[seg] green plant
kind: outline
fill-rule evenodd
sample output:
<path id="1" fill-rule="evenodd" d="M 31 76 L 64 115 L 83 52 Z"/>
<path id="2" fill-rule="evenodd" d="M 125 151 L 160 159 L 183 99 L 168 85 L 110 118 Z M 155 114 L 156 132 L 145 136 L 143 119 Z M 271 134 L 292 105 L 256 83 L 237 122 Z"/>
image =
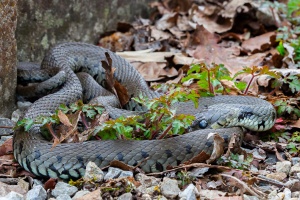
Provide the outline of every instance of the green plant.
<path id="1" fill-rule="evenodd" d="M 278 52 L 283 56 L 287 56 L 292 59 L 292 63 L 293 62 L 295 61 L 299 68 L 299 63 L 297 63 L 300 59 L 300 36 L 299 38 L 300 30 L 300 1 L 298 0 L 289 0 L 286 7 L 280 10 L 287 16 L 287 18 L 291 23 L 291 27 L 285 26 L 278 28 L 277 32 L 276 41 L 280 43 L 277 47 Z"/>
<path id="2" fill-rule="evenodd" d="M 299 154 L 300 152 L 300 144 L 299 146 L 300 138 L 300 132 L 298 131 L 294 131 L 296 132 L 293 132 L 291 137 L 288 142 L 289 142 L 287 146 L 287 149 L 289 149 L 289 153 L 294 154 Z"/>
<path id="3" fill-rule="evenodd" d="M 193 182 L 196 178 L 197 177 L 191 176 L 191 175 L 189 172 L 185 171 L 180 171 L 179 173 L 178 171 L 177 177 L 178 177 L 180 182 L 179 186 L 182 188 L 187 185 Z"/>
<path id="4" fill-rule="evenodd" d="M 189 115 L 177 114 L 175 109 L 172 106 L 176 103 L 184 101 L 191 100 L 195 103 L 195 106 L 197 106 L 198 100 L 199 95 L 193 91 L 187 92 L 178 88 L 170 91 L 169 95 L 163 95 L 158 98 L 150 99 L 141 96 L 133 99 L 145 107 L 146 107 L 148 111 L 142 114 L 137 112 L 137 115 L 130 116 L 126 118 L 122 117 L 114 120 L 110 120 L 103 124 L 95 128 L 94 134 L 98 135 L 103 139 L 117 139 L 115 138 L 124 139 L 152 139 L 156 138 L 160 139 L 166 137 L 167 134 L 183 134 L 188 127 L 192 122 L 194 120 L 194 116 Z"/>
<path id="5" fill-rule="evenodd" d="M 237 154 L 230 153 L 230 156 L 228 157 L 223 156 L 217 160 L 217 164 L 219 164 L 231 167 L 237 169 L 249 169 L 250 167 L 250 165 L 253 160 L 253 155 L 251 154 L 247 154 L 246 158 Z"/>
<path id="6" fill-rule="evenodd" d="M 245 91 L 244 89 L 244 94 L 247 94 L 250 87 L 255 77 L 262 75 L 268 75 L 275 78 L 275 79 L 279 79 L 280 77 L 279 73 L 272 71 L 270 71 L 268 66 L 259 67 L 255 66 L 251 67 L 245 67 L 234 75 L 234 79 L 238 76 L 242 74 L 247 74 L 251 75 L 251 79 L 250 80 L 247 84 Z"/>
<path id="7" fill-rule="evenodd" d="M 295 115 L 296 115 L 298 119 L 300 116 L 300 110 L 298 106 L 298 104 L 299 98 L 291 98 L 284 100 L 282 99 L 275 101 L 274 106 L 277 107 L 277 112 L 278 116 L 280 116 L 288 114 L 290 116 L 294 114 Z"/>
<path id="8" fill-rule="evenodd" d="M 199 63 L 201 64 L 195 64 L 191 65 L 191 66 L 187 73 L 187 76 L 182 79 L 182 82 L 192 81 L 196 80 L 197 83 L 199 87 L 199 92 L 201 96 L 210 96 L 214 95 L 218 93 L 226 92 L 227 88 L 223 85 L 221 80 L 233 80 L 230 76 L 230 72 L 228 70 L 223 64 L 218 64 L 220 65 L 214 64 L 208 65 L 204 63 Z"/>

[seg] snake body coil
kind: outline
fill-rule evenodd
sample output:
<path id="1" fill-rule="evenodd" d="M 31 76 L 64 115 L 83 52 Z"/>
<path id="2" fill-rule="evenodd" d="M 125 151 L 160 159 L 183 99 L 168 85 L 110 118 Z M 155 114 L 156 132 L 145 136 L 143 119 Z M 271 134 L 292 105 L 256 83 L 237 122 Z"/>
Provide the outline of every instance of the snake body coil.
<path id="1" fill-rule="evenodd" d="M 60 144 L 51 150 L 52 144 L 44 139 L 40 134 L 39 125 L 34 125 L 28 133 L 21 131 L 16 131 L 14 138 L 14 155 L 17 161 L 27 170 L 38 176 L 68 179 L 77 179 L 84 175 L 87 162 L 92 161 L 101 167 L 107 166 L 113 160 L 118 160 L 133 166 L 146 159 L 140 167 L 146 172 L 153 172 L 165 170 L 168 165 L 175 166 L 186 161 L 203 152 L 210 155 L 213 149 L 213 139 L 207 139 L 207 135 L 212 132 L 216 132 L 228 140 L 233 133 L 243 134 L 240 126 L 254 130 L 263 131 L 272 127 L 275 120 L 275 111 L 271 104 L 258 98 L 239 96 L 220 96 L 208 98 L 199 98 L 199 108 L 195 109 L 190 102 L 178 104 L 178 112 L 196 115 L 196 119 L 192 127 L 197 127 L 199 122 L 205 120 L 215 128 L 220 129 L 210 129 L 196 130 L 181 136 L 160 140 L 130 141 L 126 140 L 106 141 L 91 141 L 80 143 L 70 143 Z M 70 104 L 82 98 L 82 94 L 86 87 L 82 88 L 80 81 L 85 82 L 85 76 L 76 76 L 77 71 L 86 72 L 100 84 L 105 83 L 105 74 L 100 61 L 106 59 L 104 52 L 108 52 L 116 69 L 114 75 L 117 80 L 127 88 L 130 96 L 136 96 L 142 93 L 150 98 L 158 97 L 158 93 L 149 89 L 143 78 L 127 61 L 108 50 L 92 45 L 81 43 L 65 43 L 55 47 L 47 54 L 42 63 L 39 76 L 23 75 L 23 80 L 37 79 L 44 81 L 42 89 L 36 88 L 34 90 L 51 90 L 55 87 L 61 88 L 54 93 L 40 98 L 29 108 L 24 117 L 33 119 L 41 115 L 49 115 L 61 104 Z M 119 116 L 124 111 L 116 108 L 108 101 L 112 96 L 105 94 L 109 98 L 104 98 L 98 101 L 108 105 L 111 115 Z M 83 93 L 99 94 L 89 90 L 96 90 L 93 86 Z M 57 74 L 50 79 L 43 71 L 47 74 Z M 87 95 L 88 100 L 93 97 Z"/>

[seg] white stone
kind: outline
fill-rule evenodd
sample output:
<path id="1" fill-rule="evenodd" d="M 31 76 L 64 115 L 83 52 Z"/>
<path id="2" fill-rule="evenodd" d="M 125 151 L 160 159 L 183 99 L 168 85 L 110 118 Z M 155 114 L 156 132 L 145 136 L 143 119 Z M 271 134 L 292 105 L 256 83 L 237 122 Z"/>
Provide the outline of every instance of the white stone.
<path id="1" fill-rule="evenodd" d="M 28 192 L 26 195 L 26 200 L 45 200 L 47 197 L 47 193 L 45 189 L 40 185 L 38 185 L 34 187 L 30 190 Z"/>
<path id="2" fill-rule="evenodd" d="M 280 162 L 277 162 L 276 165 L 276 172 L 282 172 L 287 174 L 288 175 L 291 169 L 291 162 L 289 161 L 284 161 Z"/>
<path id="3" fill-rule="evenodd" d="M 177 180 L 174 180 L 167 177 L 164 177 L 160 187 L 161 191 L 162 194 L 167 198 L 172 198 L 170 199 L 177 197 L 180 191 L 179 187 L 178 186 Z"/>

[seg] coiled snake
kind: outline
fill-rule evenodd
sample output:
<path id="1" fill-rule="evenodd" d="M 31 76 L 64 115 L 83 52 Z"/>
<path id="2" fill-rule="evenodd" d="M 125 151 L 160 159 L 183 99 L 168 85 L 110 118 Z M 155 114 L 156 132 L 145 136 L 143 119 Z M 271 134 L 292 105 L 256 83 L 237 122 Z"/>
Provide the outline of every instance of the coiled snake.
<path id="1" fill-rule="evenodd" d="M 77 179 L 84 175 L 87 162 L 92 161 L 101 167 L 107 166 L 113 160 L 118 160 L 133 166 L 137 165 L 141 161 L 148 159 L 140 165 L 145 172 L 153 172 L 165 170 L 168 165 L 175 166 L 194 157 L 203 151 L 209 155 L 212 153 L 213 145 L 212 139 L 207 139 L 207 135 L 212 132 L 216 132 L 226 139 L 229 139 L 232 133 L 242 134 L 241 126 L 256 131 L 267 130 L 273 126 L 275 119 L 275 111 L 271 104 L 258 98 L 241 96 L 218 96 L 209 98 L 199 98 L 199 108 L 195 109 L 192 103 L 180 103 L 177 107 L 178 112 L 196 115 L 194 126 L 196 130 L 181 136 L 161 140 L 139 141 L 118 140 L 114 141 L 91 141 L 80 143 L 70 143 L 60 144 L 50 151 L 52 144 L 44 139 L 40 134 L 39 125 L 34 125 L 29 132 L 17 131 L 14 136 L 14 155 L 19 164 L 29 171 L 38 176 L 47 177 L 59 177 L 63 179 Z M 114 75 L 117 80 L 127 88 L 130 96 L 136 96 L 142 93 L 150 98 L 156 98 L 159 94 L 149 89 L 145 81 L 135 68 L 122 58 L 110 51 L 97 46 L 81 43 L 66 43 L 54 47 L 45 57 L 39 70 L 35 74 L 29 73 L 21 76 L 21 80 L 36 80 L 43 81 L 40 86 L 36 87 L 34 91 L 52 90 L 56 87 L 60 89 L 54 93 L 47 95 L 34 102 L 26 112 L 24 118 L 34 118 L 40 115 L 49 115 L 61 104 L 69 104 L 82 98 L 82 93 L 86 94 L 86 99 L 89 100 L 97 95 L 103 95 L 97 101 L 105 104 L 112 116 L 121 115 L 123 111 L 116 108 L 109 100 L 112 99 L 111 94 L 98 92 L 97 87 L 93 84 L 82 87 L 81 83 L 86 84 L 87 77 L 93 77 L 96 82 L 102 84 L 106 74 L 99 61 L 106 59 L 104 52 L 108 52 L 116 69 Z M 220 129 L 209 129 L 197 130 L 198 123 L 203 124 L 203 121 Z M 86 72 L 78 77 L 75 73 L 79 71 Z"/>

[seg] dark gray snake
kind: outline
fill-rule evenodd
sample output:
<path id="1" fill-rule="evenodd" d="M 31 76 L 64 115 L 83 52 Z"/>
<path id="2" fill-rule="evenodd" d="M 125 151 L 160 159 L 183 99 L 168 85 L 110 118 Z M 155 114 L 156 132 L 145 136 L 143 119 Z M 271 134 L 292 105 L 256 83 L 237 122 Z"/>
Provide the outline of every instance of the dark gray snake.
<path id="1" fill-rule="evenodd" d="M 273 106 L 267 102 L 258 98 L 241 96 L 219 96 L 199 99 L 199 108 L 195 109 L 191 102 L 177 104 L 178 113 L 186 113 L 195 115 L 196 119 L 192 126 L 194 131 L 181 136 L 161 140 L 141 141 L 118 140 L 114 141 L 91 141 L 80 143 L 70 143 L 60 144 L 51 150 L 52 144 L 42 137 L 38 125 L 32 127 L 29 134 L 23 131 L 16 131 L 14 138 L 14 155 L 17 161 L 27 170 L 38 176 L 45 177 L 58 177 L 64 179 L 76 179 L 84 175 L 86 164 L 91 160 L 101 167 L 108 166 L 112 160 L 118 160 L 133 166 L 146 159 L 140 166 L 146 172 L 155 172 L 165 170 L 167 166 L 176 166 L 194 157 L 202 151 L 210 155 L 213 149 L 213 142 L 211 138 L 207 139 L 208 133 L 217 132 L 227 141 L 233 133 L 242 134 L 241 126 L 256 131 L 267 130 L 273 126 L 275 119 L 275 112 Z M 108 52 L 116 69 L 114 75 L 119 82 L 127 87 L 130 96 L 136 96 L 141 93 L 151 98 L 157 97 L 159 94 L 149 89 L 143 78 L 127 61 L 108 50 L 92 45 L 81 43 L 66 43 L 54 47 L 43 60 L 41 67 L 35 74 L 28 73 L 19 77 L 24 81 L 38 79 L 43 82 L 38 86 L 34 86 L 33 91 L 53 90 L 53 88 L 59 88 L 55 93 L 47 95 L 35 101 L 27 111 L 24 117 L 29 118 L 34 118 L 40 115 L 49 115 L 61 104 L 69 104 L 82 98 L 83 92 L 88 100 L 98 95 L 102 96 L 91 101 L 104 103 L 112 116 L 116 117 L 123 114 L 123 110 L 116 109 L 114 104 L 109 102 L 113 98 L 109 92 L 99 92 L 96 85 L 88 85 L 92 82 L 84 83 L 89 77 L 99 83 L 104 84 L 105 74 L 100 61 L 106 59 L 104 52 Z M 198 130 L 198 124 L 209 124 L 218 129 L 204 129 Z M 75 74 L 79 71 L 84 71 L 79 77 Z M 87 85 L 82 89 L 82 83 Z M 134 105 L 129 107 L 135 109 Z"/>

